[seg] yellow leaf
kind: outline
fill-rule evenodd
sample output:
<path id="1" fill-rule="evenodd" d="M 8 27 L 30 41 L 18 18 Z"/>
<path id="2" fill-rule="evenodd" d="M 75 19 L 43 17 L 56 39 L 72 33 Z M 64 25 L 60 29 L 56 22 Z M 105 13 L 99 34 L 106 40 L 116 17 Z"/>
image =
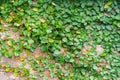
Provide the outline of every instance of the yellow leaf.
<path id="1" fill-rule="evenodd" d="M 26 59 L 24 57 L 20 56 L 20 61 L 24 61 Z"/>
<path id="2" fill-rule="evenodd" d="M 14 23 L 15 26 L 20 26 L 20 23 Z"/>
<path id="3" fill-rule="evenodd" d="M 11 41 L 7 41 L 7 43 L 10 47 L 12 44 L 12 42 Z"/>
<path id="4" fill-rule="evenodd" d="M 5 5 L 3 3 L 2 6 L 1 5 L 0 9 L 5 9 Z"/>
<path id="5" fill-rule="evenodd" d="M 13 0 L 10 2 L 14 3 L 16 1 Z"/>
<path id="6" fill-rule="evenodd" d="M 53 1 L 52 4 L 52 5 L 57 6 Z"/>
<path id="7" fill-rule="evenodd" d="M 52 39 L 48 39 L 48 43 L 49 42 L 51 43 L 55 41 Z"/>
<path id="8" fill-rule="evenodd" d="M 7 69 L 4 71 L 9 72 L 12 70 L 10 68 L 5 68 Z"/>
<path id="9" fill-rule="evenodd" d="M 88 50 L 87 54 L 89 55 L 90 53 Z"/>
<path id="10" fill-rule="evenodd" d="M 30 68 L 30 70 L 33 70 L 33 68 Z"/>
<path id="11" fill-rule="evenodd" d="M 36 53 L 35 58 L 38 58 L 40 56 L 37 54 Z"/>
<path id="12" fill-rule="evenodd" d="M 46 21 L 44 19 L 40 19 L 40 21 L 44 23 Z"/>
<path id="13" fill-rule="evenodd" d="M 33 8 L 32 10 L 37 12 L 39 10 L 37 8 Z"/>
<path id="14" fill-rule="evenodd" d="M 32 29 L 29 25 L 28 30 L 30 31 Z"/>
<path id="15" fill-rule="evenodd" d="M 11 18 L 10 16 L 7 20 L 8 22 L 12 22 L 13 20 L 12 16 Z"/>
<path id="16" fill-rule="evenodd" d="M 25 80 L 30 80 L 30 78 L 28 77 L 26 77 Z"/>
<path id="17" fill-rule="evenodd" d="M 0 28 L 0 32 L 4 32 L 6 30 L 3 28 L 4 27 Z"/>
<path id="18" fill-rule="evenodd" d="M 25 10 L 19 7 L 17 9 L 23 12 Z"/>
<path id="19" fill-rule="evenodd" d="M 81 31 L 76 31 L 77 34 L 81 33 L 79 32 Z"/>
<path id="20" fill-rule="evenodd" d="M 18 73 L 14 73 L 14 76 L 18 77 L 16 76 L 20 75 Z"/>
<path id="21" fill-rule="evenodd" d="M 1 64 L 2 68 L 6 67 L 6 64 L 2 64 L 2 66 Z"/>
<path id="22" fill-rule="evenodd" d="M 111 4 L 112 6 L 112 2 L 110 1 L 106 3 L 104 7 L 104 8 L 108 8 Z"/>
<path id="23" fill-rule="evenodd" d="M 71 77 L 75 74 L 72 73 L 70 73 L 70 77 Z"/>

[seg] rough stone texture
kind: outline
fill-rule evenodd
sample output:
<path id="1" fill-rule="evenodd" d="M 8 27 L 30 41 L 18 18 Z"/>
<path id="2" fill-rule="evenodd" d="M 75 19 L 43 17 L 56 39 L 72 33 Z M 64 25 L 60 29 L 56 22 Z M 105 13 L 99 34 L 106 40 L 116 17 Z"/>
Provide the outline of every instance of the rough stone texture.
<path id="1" fill-rule="evenodd" d="M 12 32 L 11 30 L 9 31 L 0 32 L 0 39 L 13 38 L 11 39 L 17 40 L 19 37 L 19 32 Z M 9 36 L 6 36 L 6 34 L 9 34 Z"/>
<path id="2" fill-rule="evenodd" d="M 22 57 L 24 58 L 26 63 L 25 68 L 30 69 L 30 66 L 32 65 L 30 65 L 28 60 L 27 59 L 28 55 L 27 55 L 25 50 L 23 50 L 23 51 L 20 55 L 20 57 L 14 57 L 10 58 L 4 57 L 5 56 L 0 56 L 0 64 L 4 64 L 8 63 L 9 64 L 13 67 L 19 67 L 22 63 L 22 61 L 20 59 L 21 56 Z M 8 38 L 12 38 L 12 39 L 16 40 L 20 38 L 19 31 L 15 32 L 14 33 L 12 28 L 11 27 L 9 31 L 0 32 L 0 40 L 4 40 Z M 4 69 L 0 69 L 0 80 L 25 80 L 25 78 L 23 77 L 17 76 L 19 77 L 14 76 L 14 74 L 12 73 L 5 72 Z M 45 58 L 47 54 L 46 53 L 42 53 L 40 49 L 40 47 L 37 47 L 34 52 L 29 54 L 31 56 L 37 57 L 41 56 Z M 33 77 L 31 75 L 36 74 L 37 75 L 38 79 L 39 80 L 43 80 L 43 77 L 38 76 L 40 74 L 36 73 L 38 72 L 34 70 L 30 70 L 30 74 L 31 74 L 30 77 Z M 50 77 L 50 73 L 47 69 L 46 71 L 45 69 L 44 74 L 45 75 L 49 77 L 48 79 L 51 80 L 58 80 L 58 78 L 52 78 Z M 5 27 L 9 27 L 10 26 L 6 23 L 2 25 Z M 6 34 L 9 34 L 9 36 L 6 36 Z M 61 51 L 64 52 L 64 50 Z"/>
<path id="3" fill-rule="evenodd" d="M 42 53 L 39 46 L 37 47 L 36 48 L 33 53 L 35 56 L 35 57 L 40 56 L 44 57 L 45 58 L 47 54 L 46 53 Z"/>
<path id="4" fill-rule="evenodd" d="M 10 66 L 17 67 L 19 66 L 23 63 L 20 61 L 16 61 L 15 58 L 13 58 L 1 57 L 0 65 L 1 64 L 6 64 L 7 63 L 12 65 Z"/>
<path id="5" fill-rule="evenodd" d="M 4 71 L 1 69 L 0 70 L 0 80 L 25 80 L 25 78 L 23 77 L 17 77 L 13 75 L 13 73 L 2 72 Z"/>
<path id="6" fill-rule="evenodd" d="M 120 56 L 120 53 L 117 51 L 112 51 L 118 56 Z"/>
<path id="7" fill-rule="evenodd" d="M 0 80 L 24 80 L 24 78 L 20 77 L 13 76 L 15 75 L 12 73 L 8 73 L 1 69 L 0 70 Z M 1 57 L 0 64 L 6 64 L 7 63 L 14 67 L 18 67 L 21 63 L 20 61 L 15 61 L 14 58 L 10 58 L 12 59 L 5 57 Z"/>
<path id="8" fill-rule="evenodd" d="M 96 48 L 97 55 L 99 55 L 103 53 L 104 51 L 104 50 L 101 45 L 97 45 Z"/>
<path id="9" fill-rule="evenodd" d="M 0 39 L 2 39 L 6 38 L 6 33 L 4 32 L 0 32 Z"/>
<path id="10" fill-rule="evenodd" d="M 27 55 L 25 51 L 23 51 L 23 54 L 22 52 L 20 56 L 20 57 L 19 57 L 14 57 L 10 58 L 4 57 L 5 56 L 0 57 L 0 64 L 4 64 L 8 63 L 9 64 L 13 67 L 19 67 L 22 63 L 20 60 L 20 58 L 21 57 L 24 57 L 25 60 L 24 60 L 26 63 L 25 68 L 30 69 L 30 65 L 27 59 Z M 13 76 L 15 75 L 12 73 L 5 72 L 3 68 L 3 71 L 1 68 L 0 73 L 0 80 L 25 80 L 25 78 L 23 77 L 18 76 L 20 77 Z M 45 58 L 46 54 L 47 53 L 43 53 L 40 51 L 40 47 L 37 47 L 33 53 L 31 53 L 32 55 L 30 56 L 38 57 L 36 56 L 41 56 Z M 43 80 L 43 77 L 41 77 L 40 78 L 39 73 L 36 73 L 38 72 L 34 70 L 30 70 L 30 75 L 31 73 L 30 77 L 33 77 L 31 75 L 35 74 L 36 76 L 37 74 L 38 79 L 39 80 Z M 50 72 L 47 70 L 45 70 L 44 73 L 44 75 L 48 76 L 48 79 L 51 80 L 58 80 L 58 78 L 51 78 L 50 76 Z"/>

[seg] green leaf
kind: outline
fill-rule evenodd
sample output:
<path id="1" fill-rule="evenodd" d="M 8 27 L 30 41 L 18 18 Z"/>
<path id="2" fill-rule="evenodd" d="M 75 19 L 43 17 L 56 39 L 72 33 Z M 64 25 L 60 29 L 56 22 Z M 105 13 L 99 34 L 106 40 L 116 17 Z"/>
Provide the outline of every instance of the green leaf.
<path id="1" fill-rule="evenodd" d="M 112 5 L 112 3 L 113 2 L 109 1 L 105 4 L 104 8 L 109 8 L 110 5 Z"/>
<path id="2" fill-rule="evenodd" d="M 60 51 L 56 50 L 54 51 L 54 55 L 59 55 L 60 53 Z"/>
<path id="3" fill-rule="evenodd" d="M 29 40 L 28 41 L 29 44 L 33 44 L 34 42 L 35 41 L 31 39 Z"/>
<path id="4" fill-rule="evenodd" d="M 70 58 L 70 62 L 72 62 L 73 64 L 74 60 L 73 58 L 72 58 Z"/>
<path id="5" fill-rule="evenodd" d="M 70 28 L 68 27 L 66 27 L 65 30 L 66 32 L 70 32 Z"/>
<path id="6" fill-rule="evenodd" d="M 67 42 L 67 38 L 63 38 L 62 40 L 63 42 Z"/>

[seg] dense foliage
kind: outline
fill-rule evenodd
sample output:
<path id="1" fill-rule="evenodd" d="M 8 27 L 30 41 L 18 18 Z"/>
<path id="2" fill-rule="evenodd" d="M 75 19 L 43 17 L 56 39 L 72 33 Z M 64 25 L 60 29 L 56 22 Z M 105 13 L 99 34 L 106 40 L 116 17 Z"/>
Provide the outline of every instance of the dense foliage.
<path id="1" fill-rule="evenodd" d="M 0 40 L 0 55 L 4 55 L 8 57 L 17 56 L 19 56 L 23 49 L 27 49 L 33 52 L 35 48 L 38 44 L 40 46 L 42 51 L 47 53 L 50 59 L 52 59 L 56 62 L 58 62 L 63 65 L 67 63 L 71 64 L 72 68 L 70 69 L 71 73 L 67 73 L 64 71 L 59 71 L 55 73 L 59 78 L 61 80 L 100 80 L 104 79 L 109 80 L 107 79 L 119 80 L 120 78 L 120 53 L 119 55 L 120 49 L 120 7 L 119 2 L 115 0 L 111 1 L 103 0 L 104 1 L 96 0 L 97 1 L 92 0 L 88 0 L 84 1 L 84 0 L 79 1 L 79 0 L 74 1 L 70 0 L 69 1 L 65 0 L 53 0 L 55 1 L 47 0 L 38 0 L 34 1 L 30 0 L 11 0 L 9 4 L 2 4 L 0 8 L 0 31 L 4 31 L 3 28 L 5 28 L 1 25 L 5 23 L 9 23 L 9 27 L 13 27 L 14 31 L 19 31 L 21 35 L 21 38 L 15 41 L 11 38 L 8 42 L 6 39 L 2 40 Z M 96 51 L 96 45 L 100 45 L 104 48 L 104 52 L 98 55 Z M 91 46 L 92 47 L 85 52 L 82 52 L 82 49 L 87 46 Z M 60 53 L 60 51 L 63 47 L 66 52 Z M 104 63 L 103 62 L 107 63 L 104 65 L 100 65 L 100 63 Z M 11 49 L 12 51 L 10 52 L 7 50 Z M 51 67 L 55 67 L 53 63 Z M 10 28 L 6 28 L 7 31 Z M 34 65 L 34 58 L 33 60 L 32 59 Z M 117 52 L 118 54 L 114 53 Z M 31 62 L 31 57 L 30 60 Z"/>

